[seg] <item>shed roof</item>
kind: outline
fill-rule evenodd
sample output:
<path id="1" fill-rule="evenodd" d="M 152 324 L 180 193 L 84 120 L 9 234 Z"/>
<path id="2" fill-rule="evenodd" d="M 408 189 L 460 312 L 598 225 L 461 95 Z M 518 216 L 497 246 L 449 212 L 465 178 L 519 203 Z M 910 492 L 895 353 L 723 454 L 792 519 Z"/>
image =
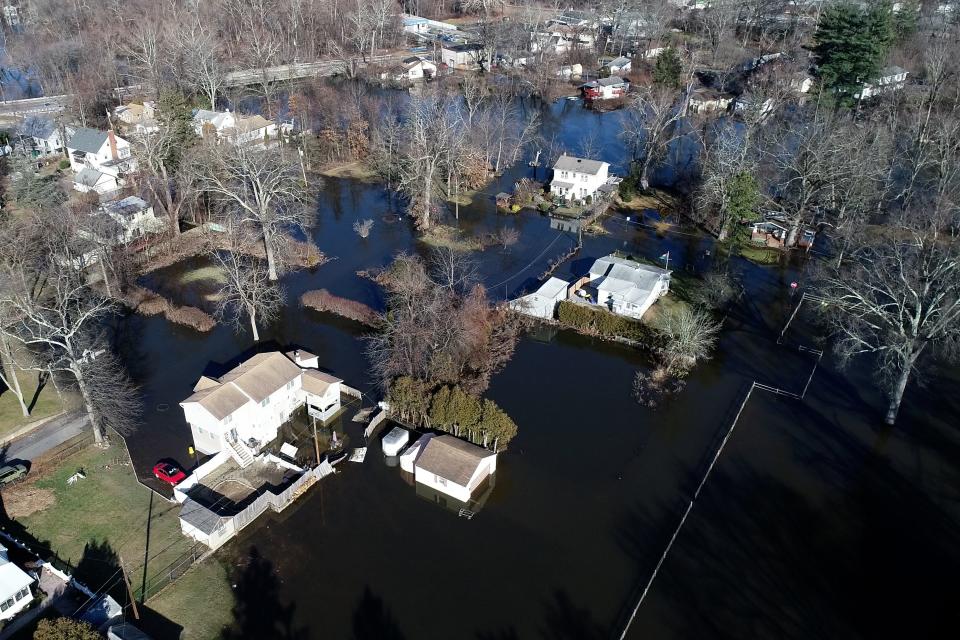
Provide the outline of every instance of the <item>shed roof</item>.
<path id="1" fill-rule="evenodd" d="M 130 196 L 119 200 L 102 205 L 103 210 L 114 215 L 122 217 L 131 217 L 140 212 L 145 210 L 150 207 L 147 202 L 136 196 Z"/>
<path id="2" fill-rule="evenodd" d="M 423 451 L 417 461 L 415 466 L 461 486 L 467 486 L 478 466 L 486 458 L 497 455 L 495 453 L 462 440 L 450 435 L 443 435 L 431 439 L 425 446 Z"/>
<path id="3" fill-rule="evenodd" d="M 631 59 L 625 56 L 621 56 L 609 61 L 606 66 L 611 67 L 621 67 L 631 63 Z"/>
<path id="4" fill-rule="evenodd" d="M 208 535 L 217 530 L 226 518 L 215 513 L 189 497 L 184 502 L 180 511 L 179 517 L 186 522 L 200 531 Z"/>
<path id="5" fill-rule="evenodd" d="M 108 138 L 108 133 L 104 131 L 82 127 L 77 127 L 67 143 L 67 148 L 90 153 L 98 153 Z"/>
<path id="6" fill-rule="evenodd" d="M 580 158 L 563 154 L 557 161 L 554 166 L 554 170 L 571 171 L 596 175 L 600 173 L 604 166 L 609 166 L 608 163 L 600 161 Z"/>
<path id="7" fill-rule="evenodd" d="M 129 623 L 120 623 L 122 624 L 113 625 L 109 627 L 107 635 L 108 640 L 151 640 L 150 636 L 135 627 Z"/>
<path id="8" fill-rule="evenodd" d="M 33 578 L 11 561 L 7 560 L 0 564 L 0 599 L 4 600 L 34 582 Z"/>
<path id="9" fill-rule="evenodd" d="M 564 296 L 569 285 L 568 282 L 556 277 L 551 277 L 535 292 L 539 295 L 553 299 Z"/>
<path id="10" fill-rule="evenodd" d="M 96 186 L 106 175 L 89 167 L 85 167 L 74 177 L 74 182 L 91 188 Z"/>
<path id="11" fill-rule="evenodd" d="M 627 84 L 625 80 L 621 77 L 617 76 L 611 76 L 597 80 L 597 84 L 600 86 L 612 86 L 624 84 Z"/>

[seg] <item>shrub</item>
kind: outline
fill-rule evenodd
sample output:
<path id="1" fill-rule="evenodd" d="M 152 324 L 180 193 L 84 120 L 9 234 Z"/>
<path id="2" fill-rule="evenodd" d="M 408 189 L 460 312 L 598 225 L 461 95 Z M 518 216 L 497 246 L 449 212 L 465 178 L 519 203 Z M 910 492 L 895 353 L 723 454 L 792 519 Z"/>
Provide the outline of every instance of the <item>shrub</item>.
<path id="1" fill-rule="evenodd" d="M 70 167 L 70 163 L 68 159 L 63 159 L 59 161 L 58 166 L 59 169 L 62 170 L 68 169 Z"/>
<path id="2" fill-rule="evenodd" d="M 330 312 L 370 326 L 376 325 L 380 316 L 374 309 L 362 303 L 333 295 L 325 289 L 307 291 L 301 297 L 301 305 L 317 310 Z"/>
<path id="3" fill-rule="evenodd" d="M 558 306 L 558 319 L 561 323 L 584 333 L 610 338 L 621 338 L 637 342 L 643 342 L 652 347 L 659 343 L 659 337 L 656 332 L 637 320 L 617 315 L 605 310 L 565 301 L 561 301 Z"/>
<path id="4" fill-rule="evenodd" d="M 199 331 L 206 332 L 212 330 L 216 325 L 215 319 L 209 314 L 198 308 L 190 306 L 177 306 L 171 305 L 165 312 L 165 317 L 172 322 L 193 328 Z"/>

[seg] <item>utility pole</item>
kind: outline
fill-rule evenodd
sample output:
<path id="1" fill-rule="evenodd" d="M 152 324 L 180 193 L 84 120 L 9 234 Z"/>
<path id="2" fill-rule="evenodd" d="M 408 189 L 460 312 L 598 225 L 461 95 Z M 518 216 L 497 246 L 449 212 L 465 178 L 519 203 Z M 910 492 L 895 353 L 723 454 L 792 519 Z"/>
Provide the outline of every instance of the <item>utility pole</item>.
<path id="1" fill-rule="evenodd" d="M 135 619 L 139 621 L 140 617 L 136 600 L 133 594 L 129 577 L 125 568 L 124 562 L 121 556 L 118 555 L 118 557 L 123 578 L 131 604 Z"/>

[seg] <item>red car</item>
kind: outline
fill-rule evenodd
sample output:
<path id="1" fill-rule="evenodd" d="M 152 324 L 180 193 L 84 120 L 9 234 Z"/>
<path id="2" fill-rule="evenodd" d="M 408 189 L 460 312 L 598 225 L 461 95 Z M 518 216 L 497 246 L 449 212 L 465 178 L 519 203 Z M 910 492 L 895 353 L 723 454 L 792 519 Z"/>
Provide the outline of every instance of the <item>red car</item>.
<path id="1" fill-rule="evenodd" d="M 186 478 L 186 473 L 174 464 L 167 462 L 158 462 L 153 469 L 153 473 L 157 479 L 175 486 Z"/>

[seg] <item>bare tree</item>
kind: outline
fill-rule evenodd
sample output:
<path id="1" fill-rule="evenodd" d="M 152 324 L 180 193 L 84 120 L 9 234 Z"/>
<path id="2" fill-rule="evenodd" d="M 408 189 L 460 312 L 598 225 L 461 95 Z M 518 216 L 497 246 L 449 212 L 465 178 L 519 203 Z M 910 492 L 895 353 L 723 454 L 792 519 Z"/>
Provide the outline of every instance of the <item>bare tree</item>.
<path id="1" fill-rule="evenodd" d="M 210 32 L 200 25 L 194 24 L 191 29 L 181 31 L 177 43 L 183 62 L 184 78 L 194 90 L 205 96 L 212 110 L 216 110 L 217 98 L 224 86 L 226 78 L 226 70 L 220 56 L 216 40 Z"/>
<path id="2" fill-rule="evenodd" d="M 213 251 L 211 255 L 219 266 L 225 278 L 224 284 L 220 291 L 215 314 L 218 318 L 225 320 L 238 329 L 242 327 L 245 316 L 250 325 L 255 341 L 259 341 L 258 323 L 265 324 L 275 319 L 282 307 L 284 298 L 283 291 L 275 281 L 270 279 L 267 268 L 261 260 L 248 254 L 245 245 L 249 242 L 241 228 L 236 227 L 228 230 L 230 241 L 229 251 Z M 255 243 L 256 239 L 249 239 Z"/>
<path id="3" fill-rule="evenodd" d="M 30 416 L 30 410 L 24 399 L 24 394 L 21 388 L 17 372 L 18 368 L 13 357 L 7 334 L 0 330 L 0 381 L 5 385 L 6 389 L 13 393 L 17 399 L 24 417 Z M 0 322 L 5 322 L 4 318 L 0 317 Z"/>
<path id="4" fill-rule="evenodd" d="M 356 220 L 353 225 L 353 230 L 362 238 L 367 238 L 371 230 L 374 225 L 374 221 L 372 219 Z"/>
<path id="5" fill-rule="evenodd" d="M 834 328 L 837 350 L 844 364 L 857 355 L 872 354 L 878 359 L 877 376 L 889 399 L 885 422 L 894 425 L 907 384 L 926 358 L 955 355 L 956 340 L 960 339 L 960 251 L 955 240 L 939 236 L 934 229 L 921 227 L 916 229 L 893 229 L 873 241 L 866 242 L 851 251 L 842 269 L 827 267 L 821 272 L 816 293 L 825 300 L 824 315 Z"/>
<path id="6" fill-rule="evenodd" d="M 53 374 L 66 374 L 76 383 L 91 421 L 96 442 L 101 442 L 108 427 L 122 433 L 130 428 L 136 415 L 136 398 L 119 363 L 107 347 L 104 323 L 115 312 L 113 302 L 90 289 L 82 280 L 76 266 L 77 255 L 70 233 L 40 224 L 10 228 L 4 241 L 11 249 L 4 252 L 0 268 L 0 317 L 5 319 L 0 328 L 5 337 L 29 349 L 36 361 L 24 367 Z"/>
<path id="7" fill-rule="evenodd" d="M 301 176 L 301 169 L 297 155 L 277 148 L 266 149 L 258 145 L 223 145 L 207 146 L 192 157 L 189 170 L 197 186 L 218 200 L 238 226 L 255 228 L 263 245 L 267 261 L 269 280 L 276 280 L 284 268 L 281 247 L 291 231 L 304 229 L 308 223 L 308 193 Z"/>
<path id="8" fill-rule="evenodd" d="M 679 123 L 683 115 L 674 90 L 666 87 L 648 86 L 640 89 L 629 110 L 624 125 L 623 135 L 633 155 L 633 159 L 639 163 L 640 171 L 640 185 L 643 190 L 649 189 L 649 174 L 655 162 L 660 160 L 666 153 L 671 142 L 680 135 Z"/>

